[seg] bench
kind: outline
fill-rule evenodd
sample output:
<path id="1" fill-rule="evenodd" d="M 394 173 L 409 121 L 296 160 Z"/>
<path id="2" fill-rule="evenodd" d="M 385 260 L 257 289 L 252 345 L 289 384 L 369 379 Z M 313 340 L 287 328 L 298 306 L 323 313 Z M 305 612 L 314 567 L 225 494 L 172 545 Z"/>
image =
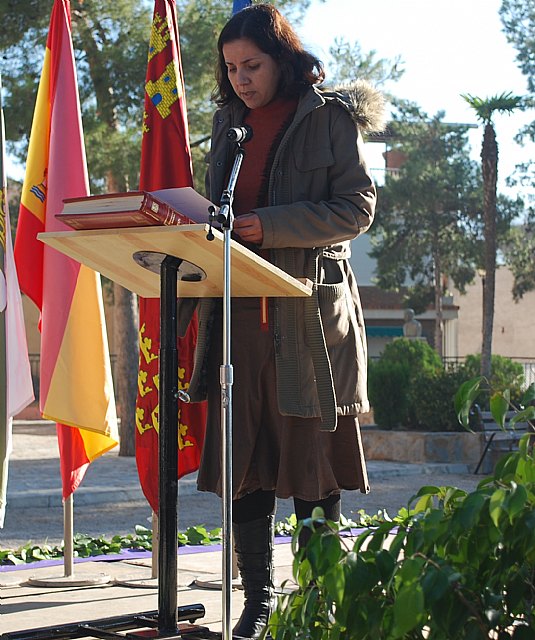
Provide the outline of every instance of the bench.
<path id="1" fill-rule="evenodd" d="M 519 440 L 527 433 L 535 433 L 534 426 L 528 421 L 510 425 L 510 420 L 516 414 L 513 411 L 507 412 L 505 418 L 504 428 L 500 427 L 495 421 L 490 411 L 481 411 L 478 406 L 476 409 L 476 430 L 482 432 L 484 437 L 484 448 L 479 461 L 473 473 L 477 474 L 489 452 L 494 452 L 502 454 L 515 450 L 518 446 Z M 486 471 L 491 471 L 491 469 L 486 469 Z"/>

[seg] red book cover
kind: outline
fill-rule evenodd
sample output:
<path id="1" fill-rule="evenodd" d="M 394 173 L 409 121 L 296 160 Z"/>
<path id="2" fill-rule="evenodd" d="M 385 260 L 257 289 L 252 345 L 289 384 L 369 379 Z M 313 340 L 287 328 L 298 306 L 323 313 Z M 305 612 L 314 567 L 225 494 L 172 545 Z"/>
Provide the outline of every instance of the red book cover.
<path id="1" fill-rule="evenodd" d="M 139 191 L 65 199 L 62 213 L 56 214 L 56 218 L 76 230 L 89 229 L 120 228 L 143 226 L 207 223 L 211 203 L 191 188 L 165 189 L 153 192 Z"/>

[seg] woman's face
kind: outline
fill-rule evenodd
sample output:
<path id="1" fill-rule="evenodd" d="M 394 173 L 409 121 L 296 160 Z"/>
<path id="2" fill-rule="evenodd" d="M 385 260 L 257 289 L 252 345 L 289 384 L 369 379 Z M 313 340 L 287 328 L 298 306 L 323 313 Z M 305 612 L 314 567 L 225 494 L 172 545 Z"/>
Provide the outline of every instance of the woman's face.
<path id="1" fill-rule="evenodd" d="M 222 49 L 229 80 L 237 96 L 245 103 L 248 108 L 253 109 L 267 105 L 274 97 L 278 88 L 280 77 L 280 69 L 276 62 L 270 55 L 263 52 L 249 39 L 242 38 L 224 44 Z"/>

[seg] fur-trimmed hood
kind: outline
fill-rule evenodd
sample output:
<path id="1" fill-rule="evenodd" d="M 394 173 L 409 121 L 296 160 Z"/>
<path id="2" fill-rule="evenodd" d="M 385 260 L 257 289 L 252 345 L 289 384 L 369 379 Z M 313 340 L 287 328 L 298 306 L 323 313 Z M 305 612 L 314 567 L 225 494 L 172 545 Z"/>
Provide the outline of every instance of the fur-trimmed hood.
<path id="1" fill-rule="evenodd" d="M 379 133 L 385 130 L 387 122 L 386 121 L 385 100 L 383 94 L 368 82 L 364 80 L 358 80 L 352 83 L 337 86 L 332 89 L 320 87 L 320 91 L 325 100 L 336 102 L 345 108 L 352 116 L 355 122 L 364 133 Z"/>

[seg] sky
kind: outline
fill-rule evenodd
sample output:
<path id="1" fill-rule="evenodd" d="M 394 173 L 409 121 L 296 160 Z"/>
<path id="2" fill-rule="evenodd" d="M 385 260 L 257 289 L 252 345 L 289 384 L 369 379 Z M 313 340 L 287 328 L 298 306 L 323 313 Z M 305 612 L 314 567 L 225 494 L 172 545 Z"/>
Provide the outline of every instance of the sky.
<path id="1" fill-rule="evenodd" d="M 515 63 L 516 50 L 507 42 L 498 13 L 502 0 L 373 0 L 363 2 L 359 0 L 313 0 L 299 33 L 306 47 L 326 62 L 329 48 L 336 37 L 359 43 L 363 52 L 375 50 L 377 58 L 393 59 L 400 55 L 405 72 L 401 80 L 386 87 L 394 94 L 415 102 L 430 116 L 445 110 L 445 121 L 478 124 L 475 113 L 461 97 L 464 92 L 484 98 L 508 92 L 523 96 L 527 89 L 527 82 Z M 535 156 L 535 144 L 521 148 L 511 139 L 521 127 L 535 118 L 532 111 L 513 115 L 496 115 L 495 122 L 499 151 L 499 190 L 513 197 L 518 192 L 506 188 L 505 179 L 514 169 L 515 163 Z M 479 160 L 483 131 L 479 126 L 468 134 L 474 159 Z M 521 192 L 524 197 L 533 197 L 533 190 Z M 373 166 L 377 161 L 373 156 L 367 161 Z"/>

